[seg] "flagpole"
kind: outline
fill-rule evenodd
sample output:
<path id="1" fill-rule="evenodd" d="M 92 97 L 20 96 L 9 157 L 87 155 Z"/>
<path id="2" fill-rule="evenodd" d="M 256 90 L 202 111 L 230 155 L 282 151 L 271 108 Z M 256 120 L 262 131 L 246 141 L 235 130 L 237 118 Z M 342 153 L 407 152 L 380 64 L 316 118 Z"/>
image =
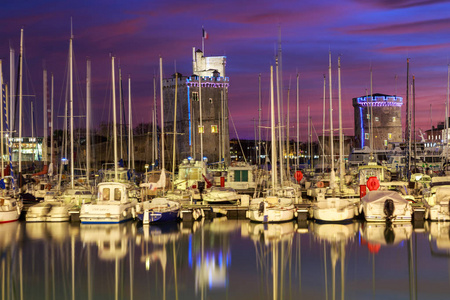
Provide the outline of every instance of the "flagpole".
<path id="1" fill-rule="evenodd" d="M 202 25 L 202 52 L 204 55 L 204 29 Z"/>

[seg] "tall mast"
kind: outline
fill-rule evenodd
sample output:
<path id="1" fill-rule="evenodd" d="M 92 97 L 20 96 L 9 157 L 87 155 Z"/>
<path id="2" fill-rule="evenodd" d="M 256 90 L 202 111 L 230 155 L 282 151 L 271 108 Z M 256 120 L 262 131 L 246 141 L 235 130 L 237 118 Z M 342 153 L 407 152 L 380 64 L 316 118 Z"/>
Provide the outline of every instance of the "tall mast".
<path id="1" fill-rule="evenodd" d="M 12 132 L 15 128 L 15 115 L 14 117 L 15 111 L 15 98 L 17 95 L 15 94 L 16 90 L 15 83 L 15 53 L 14 49 L 10 46 L 10 72 L 9 93 L 10 97 L 9 102 L 9 110 L 8 110 L 10 130 L 9 136 L 12 137 Z"/>
<path id="2" fill-rule="evenodd" d="M 91 115 L 91 63 L 90 59 L 87 60 L 86 73 L 86 107 L 87 112 L 86 115 L 86 162 L 87 176 L 89 176 L 90 172 L 90 159 L 91 153 L 90 155 L 91 149 L 90 131 Z"/>
<path id="3" fill-rule="evenodd" d="M 51 153 L 50 158 L 51 156 L 50 162 L 53 163 L 54 159 L 53 155 L 54 155 L 54 144 L 53 130 L 54 126 L 53 119 L 54 118 L 53 111 L 54 90 L 54 77 L 52 72 L 51 77 L 51 108 L 50 106 L 51 114 L 51 122 L 50 120 L 51 127 L 51 131 L 50 129 L 51 135 L 50 134 L 51 144 Z"/>
<path id="4" fill-rule="evenodd" d="M 407 58 L 407 65 L 406 92 L 406 142 L 409 143 L 410 137 L 410 122 L 409 103 L 409 58 Z M 407 177 L 409 177 L 409 170 L 410 166 L 409 159 L 410 159 L 409 146 L 407 151 L 406 158 L 406 167 Z"/>
<path id="5" fill-rule="evenodd" d="M 288 88 L 287 101 L 287 111 L 286 130 L 286 170 L 287 180 L 289 180 L 289 152 L 290 154 L 289 147 L 289 125 L 290 121 L 289 116 L 289 104 L 290 88 L 290 84 Z"/>
<path id="6" fill-rule="evenodd" d="M 275 123 L 274 102 L 274 97 L 273 76 L 273 66 L 271 66 L 270 69 L 270 87 L 271 119 L 271 148 L 272 156 L 271 154 L 272 178 L 272 188 L 274 189 L 276 188 L 277 180 L 277 173 L 276 150 L 275 127 Z"/>
<path id="7" fill-rule="evenodd" d="M 70 43 L 69 48 L 69 76 L 70 80 L 69 85 L 69 91 L 70 113 L 70 157 L 71 179 L 71 184 L 72 190 L 74 187 L 74 147 L 73 149 L 74 141 L 74 137 L 73 106 L 73 35 L 71 31 Z"/>
<path id="8" fill-rule="evenodd" d="M 277 124 L 278 128 L 279 153 L 280 173 L 280 183 L 284 182 L 283 181 L 283 169 L 284 169 L 283 165 L 283 161 L 282 157 L 283 153 L 282 139 L 282 135 L 281 124 L 282 126 L 281 119 L 281 102 L 280 104 L 281 98 L 280 94 L 279 77 L 279 68 L 278 55 L 276 58 L 276 74 L 277 94 L 277 104 L 278 120 Z"/>
<path id="9" fill-rule="evenodd" d="M 43 143 L 42 150 L 44 165 L 48 165 L 48 147 L 47 149 L 48 143 L 48 92 L 47 87 L 48 89 L 47 78 L 47 71 L 45 68 L 43 71 L 43 124 L 44 122 L 43 131 Z"/>
<path id="10" fill-rule="evenodd" d="M 152 126 L 152 166 L 155 167 L 155 164 L 158 156 L 157 153 L 158 153 L 157 148 L 157 141 L 156 130 L 157 126 L 156 121 L 156 78 L 154 75 L 153 82 L 153 89 L 154 93 L 153 97 L 153 110 L 152 117 L 153 121 Z"/>
<path id="11" fill-rule="evenodd" d="M 175 89 L 174 108 L 174 115 L 173 134 L 173 153 L 172 162 L 172 174 L 175 174 L 176 151 L 176 144 L 177 124 L 177 110 L 178 82 L 178 74 L 179 73 L 175 72 Z M 172 192 L 174 189 L 174 185 L 172 185 Z"/>
<path id="12" fill-rule="evenodd" d="M 112 96 L 113 116 L 113 130 L 114 150 L 114 167 L 115 181 L 118 181 L 118 164 L 117 134 L 117 130 L 116 117 L 117 119 L 116 112 L 116 103 L 115 82 L 115 71 L 114 56 L 112 56 Z"/>
<path id="13" fill-rule="evenodd" d="M 415 76 L 413 76 L 413 88 L 412 92 L 413 102 L 413 129 L 414 147 L 414 169 L 416 169 L 416 143 L 415 120 Z M 448 126 L 447 128 L 446 134 L 447 136 L 447 147 L 448 145 Z M 446 119 L 448 123 L 448 118 L 446 118 Z"/>
<path id="14" fill-rule="evenodd" d="M 199 109 L 200 127 L 200 160 L 203 161 L 203 154 L 204 156 L 203 149 L 203 134 L 204 128 L 203 129 L 202 111 L 202 95 L 201 90 L 202 92 L 201 81 L 201 75 L 199 75 Z"/>
<path id="15" fill-rule="evenodd" d="M 341 57 L 339 55 L 338 60 L 338 83 L 339 111 L 339 142 L 340 170 L 340 188 L 342 192 L 342 190 L 344 179 L 344 173 L 345 171 L 344 166 L 344 162 L 343 158 L 344 154 L 343 131 L 342 124 L 342 116 L 341 95 L 341 68 L 340 59 Z"/>
<path id="16" fill-rule="evenodd" d="M 374 159 L 374 139 L 375 135 L 373 131 L 373 102 L 374 98 L 373 93 L 373 78 L 372 65 L 370 65 L 370 89 L 371 99 L 370 106 L 369 111 L 370 109 L 370 120 L 369 124 L 370 128 L 370 141 L 371 155 L 371 159 Z"/>
<path id="17" fill-rule="evenodd" d="M 330 142 L 331 172 L 332 177 L 333 177 L 334 171 L 334 142 L 333 137 L 334 133 L 333 124 L 333 117 L 332 96 L 332 86 L 331 65 L 331 51 L 329 51 L 329 88 L 330 106 L 329 110 L 330 116 Z M 334 183 L 331 179 L 330 182 L 330 187 L 334 189 Z"/>
<path id="18" fill-rule="evenodd" d="M 258 166 L 262 165 L 261 164 L 261 109 L 262 111 L 261 105 L 262 107 L 261 98 L 261 72 L 258 77 L 259 87 L 259 93 L 258 112 L 258 161 Z"/>
<path id="19" fill-rule="evenodd" d="M 133 162 L 132 156 L 132 140 L 133 136 L 132 131 L 132 120 L 131 101 L 131 78 L 129 75 L 128 80 L 128 118 L 129 122 L 128 131 L 128 168 L 134 169 L 134 166 L 132 166 Z"/>
<path id="20" fill-rule="evenodd" d="M 326 76 L 324 73 L 323 78 L 323 111 L 322 136 L 322 173 L 324 173 L 325 159 L 325 135 L 325 122 L 326 116 L 325 118 L 326 112 Z"/>
<path id="21" fill-rule="evenodd" d="M 165 159 L 164 150 L 165 145 L 164 140 L 165 140 L 164 135 L 165 134 L 164 129 L 164 117 L 163 110 L 164 112 L 163 97 L 163 80 L 162 61 L 162 57 L 160 57 L 160 91 L 161 111 L 161 145 L 162 159 L 162 163 L 161 170 L 164 170 L 165 168 Z"/>
<path id="22" fill-rule="evenodd" d="M 296 112 L 297 118 L 296 122 L 297 126 L 296 144 L 296 162 L 295 170 L 296 172 L 298 167 L 299 161 L 299 130 L 300 126 L 299 121 L 299 73 L 297 73 L 297 91 Z"/>
<path id="23" fill-rule="evenodd" d="M 122 117 L 124 114 L 122 113 L 123 103 L 123 96 L 122 77 L 120 63 L 120 59 L 119 61 L 119 65 L 118 69 L 119 75 L 119 126 L 120 146 L 120 158 L 123 159 L 123 121 Z M 128 156 L 129 158 L 130 154 L 130 152 Z M 130 164 L 127 166 L 130 167 Z"/>
<path id="24" fill-rule="evenodd" d="M 22 115 L 23 91 L 23 27 L 21 30 L 20 48 L 19 63 L 19 151 L 18 155 L 19 167 L 19 176 L 21 175 L 22 167 Z"/>

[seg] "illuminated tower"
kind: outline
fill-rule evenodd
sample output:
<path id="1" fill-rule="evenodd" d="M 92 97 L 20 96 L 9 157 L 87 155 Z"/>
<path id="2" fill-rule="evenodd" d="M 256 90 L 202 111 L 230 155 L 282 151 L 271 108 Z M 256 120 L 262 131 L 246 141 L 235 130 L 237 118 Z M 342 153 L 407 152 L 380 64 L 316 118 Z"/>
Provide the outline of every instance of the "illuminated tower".
<path id="1" fill-rule="evenodd" d="M 193 76 L 183 76 L 179 74 L 163 81 L 164 99 L 164 120 L 167 136 L 168 148 L 166 148 L 166 157 L 172 157 L 173 131 L 174 124 L 175 90 L 177 85 L 177 115 L 176 164 L 180 163 L 182 160 L 190 157 L 197 160 L 201 160 L 201 148 L 203 144 L 203 157 L 207 159 L 209 163 L 218 162 L 222 160 L 229 164 L 230 158 L 230 153 L 228 119 L 228 94 L 229 80 L 225 75 L 226 56 L 204 57 L 202 51 L 193 49 Z M 201 82 L 201 91 L 198 87 Z M 200 118 L 200 106 L 201 108 L 201 121 Z M 203 141 L 200 139 L 203 134 Z"/>
<path id="2" fill-rule="evenodd" d="M 373 138 L 373 146 L 374 150 L 383 150 L 388 148 L 389 143 L 402 142 L 402 129 L 401 110 L 403 103 L 402 97 L 379 94 L 364 96 L 353 98 L 355 133 L 356 146 L 362 148 L 366 146 L 371 146 L 371 138 Z M 371 123 L 371 114 L 374 116 Z M 373 130 L 369 130 L 372 125 Z"/>

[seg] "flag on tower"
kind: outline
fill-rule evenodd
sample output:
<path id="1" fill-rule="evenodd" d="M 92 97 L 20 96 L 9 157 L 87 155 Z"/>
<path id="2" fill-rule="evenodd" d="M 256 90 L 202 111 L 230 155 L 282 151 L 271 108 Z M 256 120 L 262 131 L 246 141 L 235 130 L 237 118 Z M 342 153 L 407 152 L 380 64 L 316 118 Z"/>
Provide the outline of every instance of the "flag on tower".
<path id="1" fill-rule="evenodd" d="M 202 27 L 202 36 L 204 39 L 208 39 L 208 34 Z"/>

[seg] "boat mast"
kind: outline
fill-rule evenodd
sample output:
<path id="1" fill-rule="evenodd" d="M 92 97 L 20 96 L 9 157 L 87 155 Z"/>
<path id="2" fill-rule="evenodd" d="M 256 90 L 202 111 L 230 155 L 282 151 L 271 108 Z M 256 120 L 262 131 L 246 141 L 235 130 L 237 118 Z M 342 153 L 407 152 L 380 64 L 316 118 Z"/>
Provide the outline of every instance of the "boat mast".
<path id="1" fill-rule="evenodd" d="M 339 145 L 340 167 L 340 189 L 342 193 L 344 178 L 344 173 L 345 173 L 343 157 L 344 155 L 343 131 L 342 124 L 342 116 L 341 95 L 341 66 L 340 61 L 341 57 L 339 55 L 338 58 L 338 94 L 339 100 L 338 98 L 339 104 Z"/>
<path id="2" fill-rule="evenodd" d="M 259 96 L 258 119 L 258 161 L 258 166 L 262 165 L 261 164 L 261 121 L 262 105 L 261 100 L 262 102 L 261 91 L 261 74 L 260 72 L 258 80 L 259 84 Z"/>
<path id="3" fill-rule="evenodd" d="M 8 112 L 10 124 L 10 131 L 9 136 L 12 137 L 12 132 L 15 128 L 15 101 L 14 101 L 16 96 L 15 77 L 15 53 L 14 49 L 10 46 L 10 72 L 9 93 L 10 97 L 9 102 L 9 108 Z"/>
<path id="4" fill-rule="evenodd" d="M 43 131 L 44 129 L 43 136 L 43 144 L 42 149 L 43 159 L 44 165 L 48 165 L 48 147 L 47 149 L 48 143 L 48 100 L 47 98 L 48 94 L 47 87 L 48 89 L 47 78 L 47 71 L 45 68 L 43 71 L 43 124 L 44 122 Z M 3 133 L 3 128 L 2 131 Z M 3 145 L 2 148 L 3 150 Z"/>
<path id="5" fill-rule="evenodd" d="M 174 110 L 173 139 L 173 148 L 172 167 L 172 174 L 175 174 L 176 151 L 176 147 L 177 121 L 177 107 L 178 79 L 178 74 L 175 70 L 175 87 Z M 172 191 L 174 190 L 174 186 L 172 183 Z"/>
<path id="6" fill-rule="evenodd" d="M 153 82 L 153 91 L 154 91 L 152 119 L 153 120 L 152 125 L 152 163 L 153 169 L 155 168 L 155 164 L 158 156 L 157 145 L 157 139 L 156 130 L 157 126 L 156 121 L 156 78 L 154 75 Z"/>
<path id="7" fill-rule="evenodd" d="M 409 101 L 409 58 L 407 58 L 407 73 L 406 84 L 407 82 L 406 91 L 406 141 L 409 146 L 410 136 L 410 122 Z M 406 156 L 406 166 L 405 168 L 407 173 L 406 175 L 409 180 L 410 159 L 410 156 L 409 147 L 408 145 Z"/>
<path id="8" fill-rule="evenodd" d="M 290 122 L 289 115 L 289 106 L 290 88 L 290 84 L 289 84 L 287 96 L 287 111 L 286 130 L 286 172 L 287 180 L 289 180 L 289 174 L 290 176 L 289 167 L 289 152 L 290 154 L 289 147 L 289 120 Z"/>
<path id="9" fill-rule="evenodd" d="M 279 74 L 279 68 L 278 55 L 276 58 L 276 74 L 277 94 L 277 102 L 278 122 L 277 121 L 278 129 L 279 138 L 278 136 L 279 145 L 279 153 L 280 173 L 280 183 L 284 182 L 283 181 L 283 168 L 284 170 L 282 153 L 283 155 L 282 137 L 281 124 L 282 126 L 281 119 L 281 113 L 280 92 L 279 81 L 280 83 Z"/>
<path id="10" fill-rule="evenodd" d="M 164 171 L 165 167 L 165 160 L 164 147 L 165 145 L 164 140 L 165 142 L 164 133 L 164 117 L 163 110 L 164 112 L 163 97 L 163 79 L 162 62 L 162 58 L 160 55 L 160 91 L 161 111 L 161 145 L 162 159 L 162 163 L 161 170 Z"/>
<path id="11" fill-rule="evenodd" d="M 123 121 L 122 117 L 124 114 L 122 113 L 123 103 L 123 96 L 122 77 L 120 63 L 120 59 L 118 64 L 119 80 L 119 126 L 120 146 L 120 158 L 123 159 Z M 130 164 L 127 166 L 130 167 Z M 129 153 L 128 156 L 130 155 Z"/>
<path id="12" fill-rule="evenodd" d="M 22 137 L 22 111 L 23 93 L 22 95 L 23 87 L 23 27 L 21 30 L 20 46 L 19 65 L 19 145 L 18 162 L 19 168 L 18 170 L 19 174 L 19 178 L 21 178 L 22 166 L 22 141 L 21 143 Z M 23 184 L 21 181 L 18 185 Z"/>
<path id="13" fill-rule="evenodd" d="M 129 74 L 128 79 L 128 117 L 129 121 L 128 136 L 128 141 L 129 139 L 128 146 L 128 156 L 129 160 L 128 165 L 133 170 L 135 169 L 134 162 L 134 153 L 133 148 L 134 150 L 133 144 L 134 140 L 133 139 L 133 124 L 132 120 L 131 99 L 131 78 Z M 131 160 L 131 166 L 130 163 L 130 158 Z"/>
<path id="14" fill-rule="evenodd" d="M 203 134 L 204 128 L 203 129 L 202 111 L 202 95 L 201 90 L 202 92 L 201 81 L 201 74 L 199 74 L 199 109 L 200 127 L 200 159 L 203 163 L 203 154 L 204 156 L 203 149 Z"/>
<path id="15" fill-rule="evenodd" d="M 86 69 L 87 67 L 86 76 L 86 111 L 87 109 L 86 118 L 86 164 L 87 178 L 89 178 L 90 170 L 91 143 L 90 138 L 90 132 L 91 108 L 91 63 L 90 59 L 88 59 Z"/>
<path id="16" fill-rule="evenodd" d="M 112 96 L 113 116 L 113 130 L 114 150 L 114 167 L 115 181 L 118 181 L 118 164 L 117 138 L 117 134 L 116 113 L 116 103 L 115 82 L 115 73 L 114 56 L 112 56 Z"/>
<path id="17" fill-rule="evenodd" d="M 329 51 L 329 88 L 330 106 L 329 110 L 330 114 L 330 146 L 331 168 L 330 183 L 330 187 L 334 189 L 334 142 L 333 137 L 334 133 L 333 124 L 333 117 L 332 96 L 332 88 L 331 67 L 331 51 Z"/>
<path id="18" fill-rule="evenodd" d="M 300 128 L 299 119 L 299 73 L 297 73 L 297 95 L 296 108 L 297 124 L 296 146 L 296 158 L 295 171 L 297 171 L 299 162 L 299 126 Z"/>
<path id="19" fill-rule="evenodd" d="M 325 124 L 326 116 L 325 118 L 326 112 L 326 76 L 324 73 L 323 78 L 323 115 L 322 141 L 322 173 L 324 173 L 325 159 L 325 135 Z"/>
<path id="20" fill-rule="evenodd" d="M 272 177 L 272 188 L 274 189 L 276 188 L 277 180 L 277 173 L 276 150 L 275 127 L 275 123 L 274 102 L 274 98 L 273 77 L 273 66 L 271 66 L 270 69 L 270 87 L 271 119 L 271 148 L 272 156 L 271 154 Z"/>
<path id="21" fill-rule="evenodd" d="M 70 80 L 69 84 L 69 88 L 70 116 L 70 158 L 71 178 L 71 188 L 74 189 L 74 151 L 73 147 L 74 141 L 74 137 L 73 106 L 73 34 L 71 30 L 70 44 L 69 47 L 69 76 Z"/>
<path id="22" fill-rule="evenodd" d="M 54 129 L 53 120 L 53 109 L 54 91 L 54 77 L 52 72 L 51 77 L 51 108 L 50 106 L 51 114 L 51 119 L 50 123 L 51 127 L 51 133 L 50 137 L 51 143 L 51 156 L 50 163 L 53 164 L 54 159 L 53 154 L 54 156 L 54 146 L 53 127 Z"/>

